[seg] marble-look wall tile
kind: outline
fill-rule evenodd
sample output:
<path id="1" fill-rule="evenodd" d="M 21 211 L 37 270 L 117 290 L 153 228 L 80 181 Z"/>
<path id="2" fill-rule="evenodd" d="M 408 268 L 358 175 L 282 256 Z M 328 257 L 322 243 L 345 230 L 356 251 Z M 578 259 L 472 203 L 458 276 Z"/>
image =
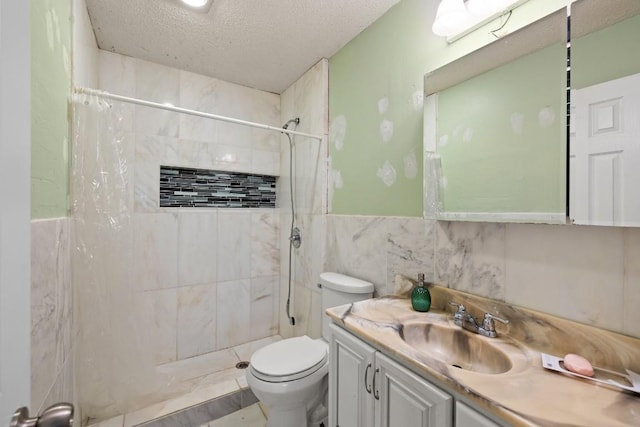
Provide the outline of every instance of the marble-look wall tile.
<path id="1" fill-rule="evenodd" d="M 212 209 L 205 212 L 180 212 L 178 228 L 178 285 L 182 286 L 215 283 L 217 275 L 217 212 Z"/>
<path id="2" fill-rule="evenodd" d="M 182 139 L 178 141 L 177 150 L 177 155 L 175 159 L 167 158 L 160 161 L 161 164 L 172 166 L 178 166 L 191 168 L 254 173 L 252 169 L 252 164 L 253 154 L 250 148 L 216 143 Z"/>
<path id="3" fill-rule="evenodd" d="M 309 325 L 307 335 L 314 339 L 319 338 L 323 336 L 322 325 L 323 327 L 323 319 L 325 315 L 322 309 L 322 295 L 320 289 L 311 290 L 311 309 L 309 319 Z"/>
<path id="4" fill-rule="evenodd" d="M 120 184 L 114 194 L 127 199 L 122 201 L 122 206 L 126 208 L 130 213 L 135 205 L 135 170 L 136 158 L 135 154 L 136 148 L 136 137 L 135 133 L 127 131 L 116 131 L 115 135 L 117 143 L 118 154 L 114 162 L 113 169 L 122 176 L 124 182 Z M 116 116 L 116 122 L 120 122 L 125 113 L 127 112 L 120 107 L 124 105 L 124 103 L 111 107 Z"/>
<path id="5" fill-rule="evenodd" d="M 272 276 L 279 274 L 280 264 L 279 220 L 279 212 L 276 210 L 266 210 L 254 211 L 251 215 L 251 255 L 250 259 L 251 267 L 251 272 L 250 277 L 255 278 L 255 277 Z"/>
<path id="6" fill-rule="evenodd" d="M 280 106 L 283 122 L 296 117 L 300 117 L 300 123 L 296 129 L 304 132 L 316 134 L 326 134 L 328 129 L 328 60 L 322 59 L 307 71 L 295 82 L 281 94 L 281 102 Z"/>
<path id="7" fill-rule="evenodd" d="M 236 146 L 235 141 L 231 141 L 234 143 L 216 144 L 210 147 L 211 158 L 212 162 L 212 168 L 222 170 L 244 172 L 252 172 L 252 150 L 249 148 Z"/>
<path id="8" fill-rule="evenodd" d="M 153 213 L 158 211 L 160 203 L 159 190 L 159 183 L 160 175 L 159 166 L 151 162 L 147 163 L 139 162 L 135 167 L 134 194 L 134 211 L 137 213 Z"/>
<path id="9" fill-rule="evenodd" d="M 255 107 L 252 103 L 254 98 L 259 92 L 254 89 L 228 82 L 220 81 L 221 87 L 221 101 L 220 108 L 221 114 L 231 117 L 243 120 L 253 121 L 253 111 Z M 238 143 L 248 147 L 252 147 L 252 128 L 229 123 L 220 123 L 223 125 L 218 133 L 222 143 L 231 143 L 232 139 L 237 139 Z"/>
<path id="10" fill-rule="evenodd" d="M 636 337 L 640 337 L 640 298 L 640 228 L 630 228 L 623 230 L 624 246 L 624 284 L 623 305 L 624 311 L 623 328 L 622 333 Z"/>
<path id="11" fill-rule="evenodd" d="M 177 334 L 177 359 L 182 359 L 210 352 L 216 350 L 216 313 L 217 309 L 216 300 L 216 287 L 214 283 L 209 285 L 191 286 L 181 288 L 177 290 L 178 301 Z"/>
<path id="12" fill-rule="evenodd" d="M 253 121 L 254 111 L 258 104 L 253 104 L 254 99 L 261 96 L 261 92 L 251 88 L 219 80 L 218 83 L 220 89 L 219 93 L 220 101 L 216 113 L 243 120 Z M 218 128 L 218 134 L 219 142 L 225 144 L 230 144 L 252 148 L 252 142 L 253 128 L 242 126 L 236 124 L 220 122 Z M 267 123 L 275 126 L 279 126 L 278 121 Z"/>
<path id="13" fill-rule="evenodd" d="M 280 109 L 280 96 L 276 94 L 265 92 L 257 92 L 252 99 L 253 107 L 251 113 L 251 120 L 258 123 L 262 123 L 277 127 L 282 126 L 287 119 L 281 118 Z M 251 130 L 251 146 L 253 149 L 276 152 L 280 152 L 281 146 L 281 134 L 271 131 L 264 130 L 256 128 Z"/>
<path id="14" fill-rule="evenodd" d="M 289 168 L 290 168 L 289 153 L 288 148 L 287 151 L 282 151 L 280 159 L 280 172 L 279 177 L 276 183 L 276 192 L 277 196 L 276 205 L 283 209 L 283 213 L 288 212 L 290 213 L 291 199 L 291 184 Z"/>
<path id="15" fill-rule="evenodd" d="M 249 278 L 251 273 L 251 231 L 252 215 L 250 211 L 242 210 L 220 210 L 218 214 L 218 229 L 217 264 L 218 268 L 217 281 L 222 282 Z"/>
<path id="16" fill-rule="evenodd" d="M 59 402 L 62 397 L 63 393 L 63 382 L 60 374 L 58 374 L 55 379 L 53 384 L 48 391 L 40 407 L 33 407 L 32 411 L 36 414 L 36 411 L 40 411 L 54 404 Z"/>
<path id="17" fill-rule="evenodd" d="M 387 274 L 387 266 L 386 251 L 382 250 L 380 246 L 386 237 L 379 232 L 384 229 L 384 217 L 344 216 L 328 215 L 327 220 L 327 252 L 326 264 L 327 270 L 345 274 L 369 281 L 375 285 L 377 297 L 387 294 L 386 278 Z"/>
<path id="18" fill-rule="evenodd" d="M 47 399 L 61 398 L 62 382 L 60 378 L 66 362 L 72 353 L 73 335 L 73 300 L 71 282 L 69 219 L 65 218 L 47 220 L 36 220 L 31 222 L 31 311 L 32 315 L 31 336 L 31 408 L 40 408 Z M 52 389 L 56 383 L 60 386 Z"/>
<path id="19" fill-rule="evenodd" d="M 276 176 L 280 175 L 280 153 L 272 151 L 258 150 L 253 149 L 251 153 L 251 167 L 250 169 L 253 173 L 258 174 Z"/>
<path id="20" fill-rule="evenodd" d="M 281 108 L 283 121 L 298 117 L 301 123 L 296 127 L 297 130 L 318 135 L 326 135 L 328 131 L 328 65 L 325 60 L 321 60 L 283 93 L 281 97 Z M 309 138 L 294 136 L 294 168 L 296 205 L 299 212 L 319 214 L 326 212 L 326 173 L 325 168 L 327 152 L 326 139 L 321 141 Z M 286 178 L 282 183 L 282 207 L 289 203 L 288 195 L 289 163 L 289 143 L 287 137 L 281 136 L 281 176 Z"/>
<path id="21" fill-rule="evenodd" d="M 294 289 L 294 296 L 292 306 L 292 312 L 297 322 L 293 328 L 293 336 L 297 336 L 306 335 L 314 339 L 322 337 L 322 321 L 324 314 L 322 307 L 322 295 L 320 289 L 316 288 L 314 289 L 304 286 L 296 285 Z"/>
<path id="22" fill-rule="evenodd" d="M 181 70 L 181 102 L 184 107 L 245 120 L 276 126 L 280 126 L 280 116 L 279 107 L 280 99 L 278 95 L 241 86 L 215 79 L 187 72 Z M 180 134 L 182 138 L 226 144 L 275 152 L 279 151 L 279 137 L 277 133 L 226 123 L 186 116 L 182 116 L 180 120 Z"/>
<path id="23" fill-rule="evenodd" d="M 286 303 L 288 292 L 288 280 L 286 277 L 280 276 L 280 294 L 278 306 L 278 311 L 279 335 L 283 338 L 289 338 L 294 336 L 294 330 L 293 325 L 290 324 L 289 319 L 286 314 Z M 291 306 L 291 315 L 295 317 L 295 302 L 293 302 Z M 292 296 L 295 292 L 295 286 L 292 282 L 291 287 Z"/>
<path id="24" fill-rule="evenodd" d="M 413 218 L 342 216 L 328 215 L 327 232 L 326 269 L 339 272 L 370 281 L 374 284 L 377 296 L 390 294 L 393 290 L 393 279 L 396 274 L 415 276 L 419 273 L 424 273 L 428 281 L 433 281 L 434 259 L 434 222 Z"/>
<path id="25" fill-rule="evenodd" d="M 623 230 L 605 227 L 530 225 L 507 224 L 506 241 L 506 301 L 554 315 L 616 331 L 622 331 L 623 321 Z"/>
<path id="26" fill-rule="evenodd" d="M 250 281 L 250 339 L 255 340 L 278 334 L 278 323 L 277 304 L 279 292 L 278 290 L 279 284 L 277 275 L 276 276 L 253 278 Z"/>
<path id="27" fill-rule="evenodd" d="M 136 91 L 136 60 L 131 57 L 122 55 L 104 50 L 100 50 L 99 57 L 99 64 L 100 70 L 99 79 L 100 89 L 109 92 L 124 96 L 133 97 L 137 96 Z"/>
<path id="28" fill-rule="evenodd" d="M 326 212 L 326 164 L 325 160 L 327 151 L 326 146 L 326 137 L 321 140 L 300 137 L 296 137 L 295 190 L 296 203 L 300 213 L 313 214 L 321 214 Z"/>
<path id="29" fill-rule="evenodd" d="M 438 222 L 436 228 L 437 249 L 435 255 L 436 259 L 435 276 L 436 283 L 459 290 L 503 301 L 505 296 L 505 224 L 457 222 Z"/>
<path id="30" fill-rule="evenodd" d="M 159 185 L 160 165 L 179 166 L 178 140 L 174 138 L 144 135 L 136 135 L 135 148 L 134 183 L 134 211 L 139 213 L 146 212 L 158 212 L 159 208 Z"/>
<path id="31" fill-rule="evenodd" d="M 218 112 L 220 101 L 220 89 L 218 86 L 218 80 L 205 76 L 185 71 L 180 71 L 180 106 L 184 108 L 197 110 L 214 114 L 221 114 Z M 212 142 L 216 142 L 217 139 L 218 121 L 182 114 L 179 115 L 180 125 L 180 129 L 179 134 L 181 139 L 185 139 Z"/>
<path id="32" fill-rule="evenodd" d="M 294 286 L 294 294 L 291 307 L 292 314 L 295 318 L 295 324 L 293 327 L 294 336 L 308 335 L 310 329 L 310 325 L 313 317 L 311 310 L 312 310 L 312 292 L 309 288 L 302 286 Z"/>
<path id="33" fill-rule="evenodd" d="M 158 290 L 139 292 L 136 295 L 136 304 L 141 313 L 144 324 L 145 342 L 151 347 L 143 349 L 150 353 L 152 359 L 157 365 L 175 361 L 177 357 L 177 320 L 178 314 L 177 289 Z"/>
<path id="34" fill-rule="evenodd" d="M 177 157 L 172 164 L 169 164 L 170 160 L 166 160 L 159 162 L 162 164 L 172 166 L 178 166 L 202 169 L 215 169 L 215 143 L 184 139 L 179 139 L 176 149 Z"/>
<path id="35" fill-rule="evenodd" d="M 235 281 L 219 282 L 217 285 L 217 317 L 216 321 L 217 333 L 217 349 L 222 349 L 248 342 L 250 339 L 250 305 L 251 300 L 249 280 L 239 280 Z"/>
<path id="36" fill-rule="evenodd" d="M 239 360 L 234 350 L 230 349 L 215 351 L 196 357 L 180 360 L 157 367 L 157 371 L 169 378 L 179 378 L 186 381 L 194 379 L 198 382 L 206 383 L 205 377 L 212 375 L 216 377 L 223 376 L 224 372 L 235 368 L 236 364 Z"/>
<path id="37" fill-rule="evenodd" d="M 290 244 L 289 237 L 291 233 L 292 216 L 286 208 L 280 208 L 280 225 L 278 238 L 280 249 L 279 262 L 280 268 L 279 268 L 281 279 L 286 280 L 289 276 L 289 256 Z M 294 268 L 294 264 L 293 264 L 295 253 L 292 253 L 292 269 Z"/>
<path id="38" fill-rule="evenodd" d="M 298 128 L 301 131 L 316 134 L 328 134 L 328 93 L 329 89 L 328 84 L 329 65 L 327 59 L 321 59 L 302 76 L 295 84 L 294 107 L 300 118 L 301 122 Z"/>
<path id="39" fill-rule="evenodd" d="M 139 290 L 150 290 L 175 287 L 177 282 L 178 236 L 178 223 L 176 214 L 135 214 L 133 220 L 133 246 L 134 270 L 133 275 L 135 288 Z"/>
<path id="40" fill-rule="evenodd" d="M 297 215 L 297 220 L 296 225 L 300 230 L 302 238 L 302 245 L 298 248 L 294 248 L 293 253 L 294 260 L 293 271 L 294 282 L 298 285 L 307 287 L 312 290 L 316 289 L 320 274 L 324 271 L 325 240 L 326 232 L 326 217 L 321 215 L 302 215 Z"/>
<path id="41" fill-rule="evenodd" d="M 131 97 L 136 97 L 135 78 L 136 74 L 135 59 L 130 57 L 103 50 L 99 50 L 99 88 L 110 93 Z M 119 102 L 118 105 L 122 112 L 121 118 L 118 122 L 118 129 L 131 132 L 135 130 L 135 106 L 132 104 Z"/>
<path id="42" fill-rule="evenodd" d="M 436 225 L 435 221 L 425 220 L 418 218 L 390 218 L 386 220 L 387 225 L 386 238 L 387 264 L 387 274 L 386 278 L 387 288 L 387 293 L 392 293 L 395 276 L 400 274 L 417 279 L 418 274 L 423 273 L 426 281 L 433 282 L 434 280 Z"/>
<path id="43" fill-rule="evenodd" d="M 220 144 L 246 148 L 246 149 L 251 150 L 252 141 L 251 140 L 253 128 L 248 127 L 226 122 L 219 122 L 217 125 L 217 137 L 216 142 Z M 222 110 L 226 111 L 220 114 L 234 118 L 245 120 L 247 112 L 240 112 L 241 108 L 230 108 L 226 104 Z M 224 102 L 229 102 L 229 94 L 223 94 Z"/>
<path id="44" fill-rule="evenodd" d="M 321 310 L 314 302 L 318 299 L 312 297 L 317 294 L 313 290 L 320 273 L 325 270 L 325 248 L 327 248 L 327 228 L 326 219 L 322 214 L 326 213 L 326 181 L 325 168 L 327 151 L 326 140 L 320 141 L 296 136 L 292 138 L 294 149 L 290 152 L 289 139 L 283 134 L 280 138 L 281 155 L 280 160 L 280 177 L 277 183 L 277 206 L 281 208 L 281 253 L 279 317 L 280 335 L 285 338 L 302 334 L 317 334 L 318 321 L 316 319 Z M 326 61 L 320 61 L 319 65 L 313 67 L 279 97 L 282 122 L 298 117 L 301 121 L 296 129 L 304 132 L 327 135 L 328 129 L 328 69 Z M 303 235 L 302 248 L 293 249 L 293 262 L 291 275 L 292 299 L 291 314 L 296 317 L 296 328 L 290 324 L 285 312 L 289 283 L 289 241 L 291 217 L 290 207 L 292 198 L 290 191 L 292 173 L 295 180 L 293 183 L 295 204 L 297 212 L 296 222 Z"/>
<path id="45" fill-rule="evenodd" d="M 135 63 L 136 73 L 135 85 L 137 98 L 165 104 L 179 105 L 180 99 L 180 70 L 136 59 Z M 135 106 L 135 126 L 136 132 L 145 135 L 156 135 L 178 137 L 180 120 L 179 115 L 174 112 L 141 106 Z"/>
<path id="46" fill-rule="evenodd" d="M 378 296 L 386 292 L 387 286 L 378 279 L 385 276 L 389 282 L 396 273 L 414 277 L 421 271 L 439 284 L 483 296 L 634 336 L 639 336 L 637 325 L 640 321 L 636 308 L 640 302 L 640 271 L 636 260 L 640 258 L 640 233 L 635 229 L 599 227 L 472 223 L 423 221 L 419 219 L 344 216 L 328 215 L 326 231 L 327 242 L 325 270 L 336 271 L 374 282 Z M 282 337 L 295 335 L 292 327 L 288 327 L 286 316 L 280 314 L 280 325 Z M 281 290 L 286 290 L 287 280 L 286 263 L 282 259 Z M 281 312 L 287 295 L 281 294 Z M 286 237 L 283 229 L 281 240 Z"/>
<path id="47" fill-rule="evenodd" d="M 30 407 L 30 411 L 33 415 L 39 413 L 51 405 L 61 402 L 68 402 L 73 404 L 76 412 L 75 416 L 78 417 L 78 411 L 82 409 L 78 407 L 75 394 L 74 361 L 73 354 L 70 354 L 65 361 L 60 371 L 58 372 L 54 382 L 48 391 L 44 399 L 39 407 Z"/>

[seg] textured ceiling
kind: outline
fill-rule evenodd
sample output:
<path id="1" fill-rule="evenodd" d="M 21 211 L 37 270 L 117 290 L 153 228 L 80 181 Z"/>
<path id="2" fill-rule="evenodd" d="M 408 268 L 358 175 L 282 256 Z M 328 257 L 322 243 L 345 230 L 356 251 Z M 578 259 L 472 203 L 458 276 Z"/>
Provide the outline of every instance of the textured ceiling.
<path id="1" fill-rule="evenodd" d="M 86 0 L 99 48 L 206 75 L 270 92 L 281 93 L 322 57 L 329 58 L 348 42 L 400 0 L 213 0 L 213 5 L 206 14 L 181 7 L 178 0 Z"/>

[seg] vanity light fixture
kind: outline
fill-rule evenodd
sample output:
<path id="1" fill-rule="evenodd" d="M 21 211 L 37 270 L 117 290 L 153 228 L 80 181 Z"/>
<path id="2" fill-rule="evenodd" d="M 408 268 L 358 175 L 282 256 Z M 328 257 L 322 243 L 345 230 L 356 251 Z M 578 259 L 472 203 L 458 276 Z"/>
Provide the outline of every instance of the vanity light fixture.
<path id="1" fill-rule="evenodd" d="M 196 11 L 206 13 L 210 8 L 214 0 L 179 0 L 182 4 Z"/>
<path id="2" fill-rule="evenodd" d="M 529 0 L 441 0 L 437 10 L 436 16 L 432 28 L 433 33 L 440 36 L 446 37 L 449 43 L 455 41 L 491 21 L 510 12 Z"/>

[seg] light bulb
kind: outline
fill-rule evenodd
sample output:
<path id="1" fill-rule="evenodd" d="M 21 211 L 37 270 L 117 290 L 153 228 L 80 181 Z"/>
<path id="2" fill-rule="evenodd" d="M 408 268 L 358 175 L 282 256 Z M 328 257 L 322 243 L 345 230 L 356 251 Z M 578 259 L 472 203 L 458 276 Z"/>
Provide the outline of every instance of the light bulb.
<path id="1" fill-rule="evenodd" d="M 463 0 L 442 0 L 438 7 L 436 16 L 432 28 L 434 34 L 442 36 L 448 36 L 463 30 L 470 20 L 470 16 L 466 8 Z"/>
<path id="2" fill-rule="evenodd" d="M 197 8 L 201 8 L 205 6 L 209 3 L 210 0 L 181 0 L 183 3 L 190 7 Z"/>
<path id="3" fill-rule="evenodd" d="M 476 17 L 483 18 L 494 14 L 499 11 L 509 7 L 509 6 L 515 2 L 512 0 L 467 0 L 466 6 L 469 12 Z"/>

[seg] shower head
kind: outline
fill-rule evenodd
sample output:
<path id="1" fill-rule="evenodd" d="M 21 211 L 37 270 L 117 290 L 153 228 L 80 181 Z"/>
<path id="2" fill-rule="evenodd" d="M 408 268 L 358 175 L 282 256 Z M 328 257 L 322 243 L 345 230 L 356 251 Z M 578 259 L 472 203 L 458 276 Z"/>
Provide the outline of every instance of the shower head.
<path id="1" fill-rule="evenodd" d="M 286 130 L 287 129 L 291 123 L 293 123 L 297 126 L 300 122 L 300 120 L 297 116 L 296 118 L 290 120 L 285 123 L 282 127 L 282 128 Z"/>

